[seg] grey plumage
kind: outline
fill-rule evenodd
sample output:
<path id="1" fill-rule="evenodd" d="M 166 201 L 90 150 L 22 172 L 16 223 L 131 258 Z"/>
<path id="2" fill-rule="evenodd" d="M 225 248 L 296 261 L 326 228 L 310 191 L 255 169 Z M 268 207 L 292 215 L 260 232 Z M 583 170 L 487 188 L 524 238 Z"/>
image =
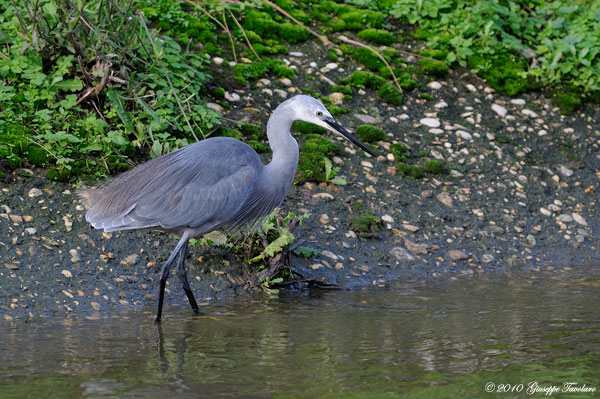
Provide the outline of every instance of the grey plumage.
<path id="1" fill-rule="evenodd" d="M 97 189 L 86 189 L 79 192 L 88 209 L 86 219 L 94 227 L 108 232 L 126 230 L 153 228 L 179 233 L 182 237 L 175 250 L 163 267 L 162 271 L 157 322 L 161 318 L 164 289 L 173 260 L 179 255 L 177 272 L 194 312 L 199 311 L 189 285 L 183 264 L 189 238 L 197 237 L 217 229 L 229 231 L 251 225 L 269 214 L 282 203 L 293 182 L 298 162 L 298 145 L 290 133 L 291 123 L 296 120 L 311 122 L 343 135 L 373 156 L 371 151 L 336 122 L 322 104 L 312 97 L 299 95 L 280 104 L 269 119 L 267 126 L 267 134 L 273 154 L 271 162 L 264 166 L 254 150 L 246 144 L 235 139 L 220 137 L 203 140 L 142 164 L 116 178 L 105 186 Z"/>

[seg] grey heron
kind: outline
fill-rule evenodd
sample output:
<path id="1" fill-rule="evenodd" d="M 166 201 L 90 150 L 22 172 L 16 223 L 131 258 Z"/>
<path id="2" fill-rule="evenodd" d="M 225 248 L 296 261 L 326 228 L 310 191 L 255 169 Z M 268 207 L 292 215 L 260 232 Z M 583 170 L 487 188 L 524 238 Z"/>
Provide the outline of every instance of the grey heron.
<path id="1" fill-rule="evenodd" d="M 80 194 L 87 208 L 86 219 L 93 227 L 108 232 L 141 229 L 156 229 L 179 234 L 181 238 L 162 268 L 156 321 L 160 322 L 162 315 L 165 287 L 173 263 L 177 257 L 177 274 L 193 311 L 199 315 L 199 309 L 189 284 L 184 263 L 189 239 L 201 236 L 217 229 L 231 231 L 252 225 L 268 215 L 283 202 L 293 182 L 299 158 L 298 144 L 289 131 L 292 123 L 297 120 L 309 122 L 344 136 L 364 151 L 374 156 L 372 151 L 338 123 L 317 99 L 304 95 L 297 95 L 279 104 L 267 122 L 267 136 L 272 152 L 272 161 L 264 166 L 254 149 L 239 140 L 223 137 L 208 138 L 139 165 L 97 189 L 82 189 Z"/>

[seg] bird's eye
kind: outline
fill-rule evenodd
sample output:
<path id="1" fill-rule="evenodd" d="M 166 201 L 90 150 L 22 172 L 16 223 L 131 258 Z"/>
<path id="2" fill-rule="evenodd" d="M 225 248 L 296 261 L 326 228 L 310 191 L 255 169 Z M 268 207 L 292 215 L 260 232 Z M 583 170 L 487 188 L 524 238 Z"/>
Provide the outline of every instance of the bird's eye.
<path id="1" fill-rule="evenodd" d="M 323 116 L 323 112 L 321 111 L 317 111 L 316 115 L 319 117 L 322 117 Z"/>

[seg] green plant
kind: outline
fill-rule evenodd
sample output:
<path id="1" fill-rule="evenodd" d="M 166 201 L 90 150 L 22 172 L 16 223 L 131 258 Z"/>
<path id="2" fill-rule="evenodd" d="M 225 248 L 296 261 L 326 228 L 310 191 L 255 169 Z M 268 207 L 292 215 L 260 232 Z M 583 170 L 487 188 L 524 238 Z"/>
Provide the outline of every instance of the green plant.
<path id="1" fill-rule="evenodd" d="M 328 158 L 324 158 L 325 168 L 325 182 L 343 186 L 347 185 L 347 181 L 340 177 L 335 177 L 341 168 L 339 167 L 332 168 L 332 162 Z"/>
<path id="2" fill-rule="evenodd" d="M 381 129 L 372 125 L 365 124 L 359 125 L 356 129 L 356 133 L 359 139 L 364 142 L 369 143 L 385 140 L 386 138 L 385 132 Z"/>

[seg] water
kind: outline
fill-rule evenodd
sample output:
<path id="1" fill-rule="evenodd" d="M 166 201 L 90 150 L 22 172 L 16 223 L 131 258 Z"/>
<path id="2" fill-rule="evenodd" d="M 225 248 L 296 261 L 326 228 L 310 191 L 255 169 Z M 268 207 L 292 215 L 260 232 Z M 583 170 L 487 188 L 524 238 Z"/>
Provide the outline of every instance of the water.
<path id="1" fill-rule="evenodd" d="M 586 270 L 504 274 L 500 276 L 463 278 L 454 281 L 399 284 L 393 288 L 355 291 L 315 291 L 208 306 L 204 317 L 194 318 L 185 306 L 169 305 L 166 320 L 160 328 L 152 323 L 152 310 L 105 314 L 99 319 L 83 317 L 0 324 L 0 398 L 347 398 L 546 397 L 542 391 L 528 395 L 529 384 L 536 383 L 539 389 L 562 388 L 565 381 L 596 389 L 595 393 L 554 392 L 551 397 L 600 397 L 600 270 L 594 268 Z"/>

